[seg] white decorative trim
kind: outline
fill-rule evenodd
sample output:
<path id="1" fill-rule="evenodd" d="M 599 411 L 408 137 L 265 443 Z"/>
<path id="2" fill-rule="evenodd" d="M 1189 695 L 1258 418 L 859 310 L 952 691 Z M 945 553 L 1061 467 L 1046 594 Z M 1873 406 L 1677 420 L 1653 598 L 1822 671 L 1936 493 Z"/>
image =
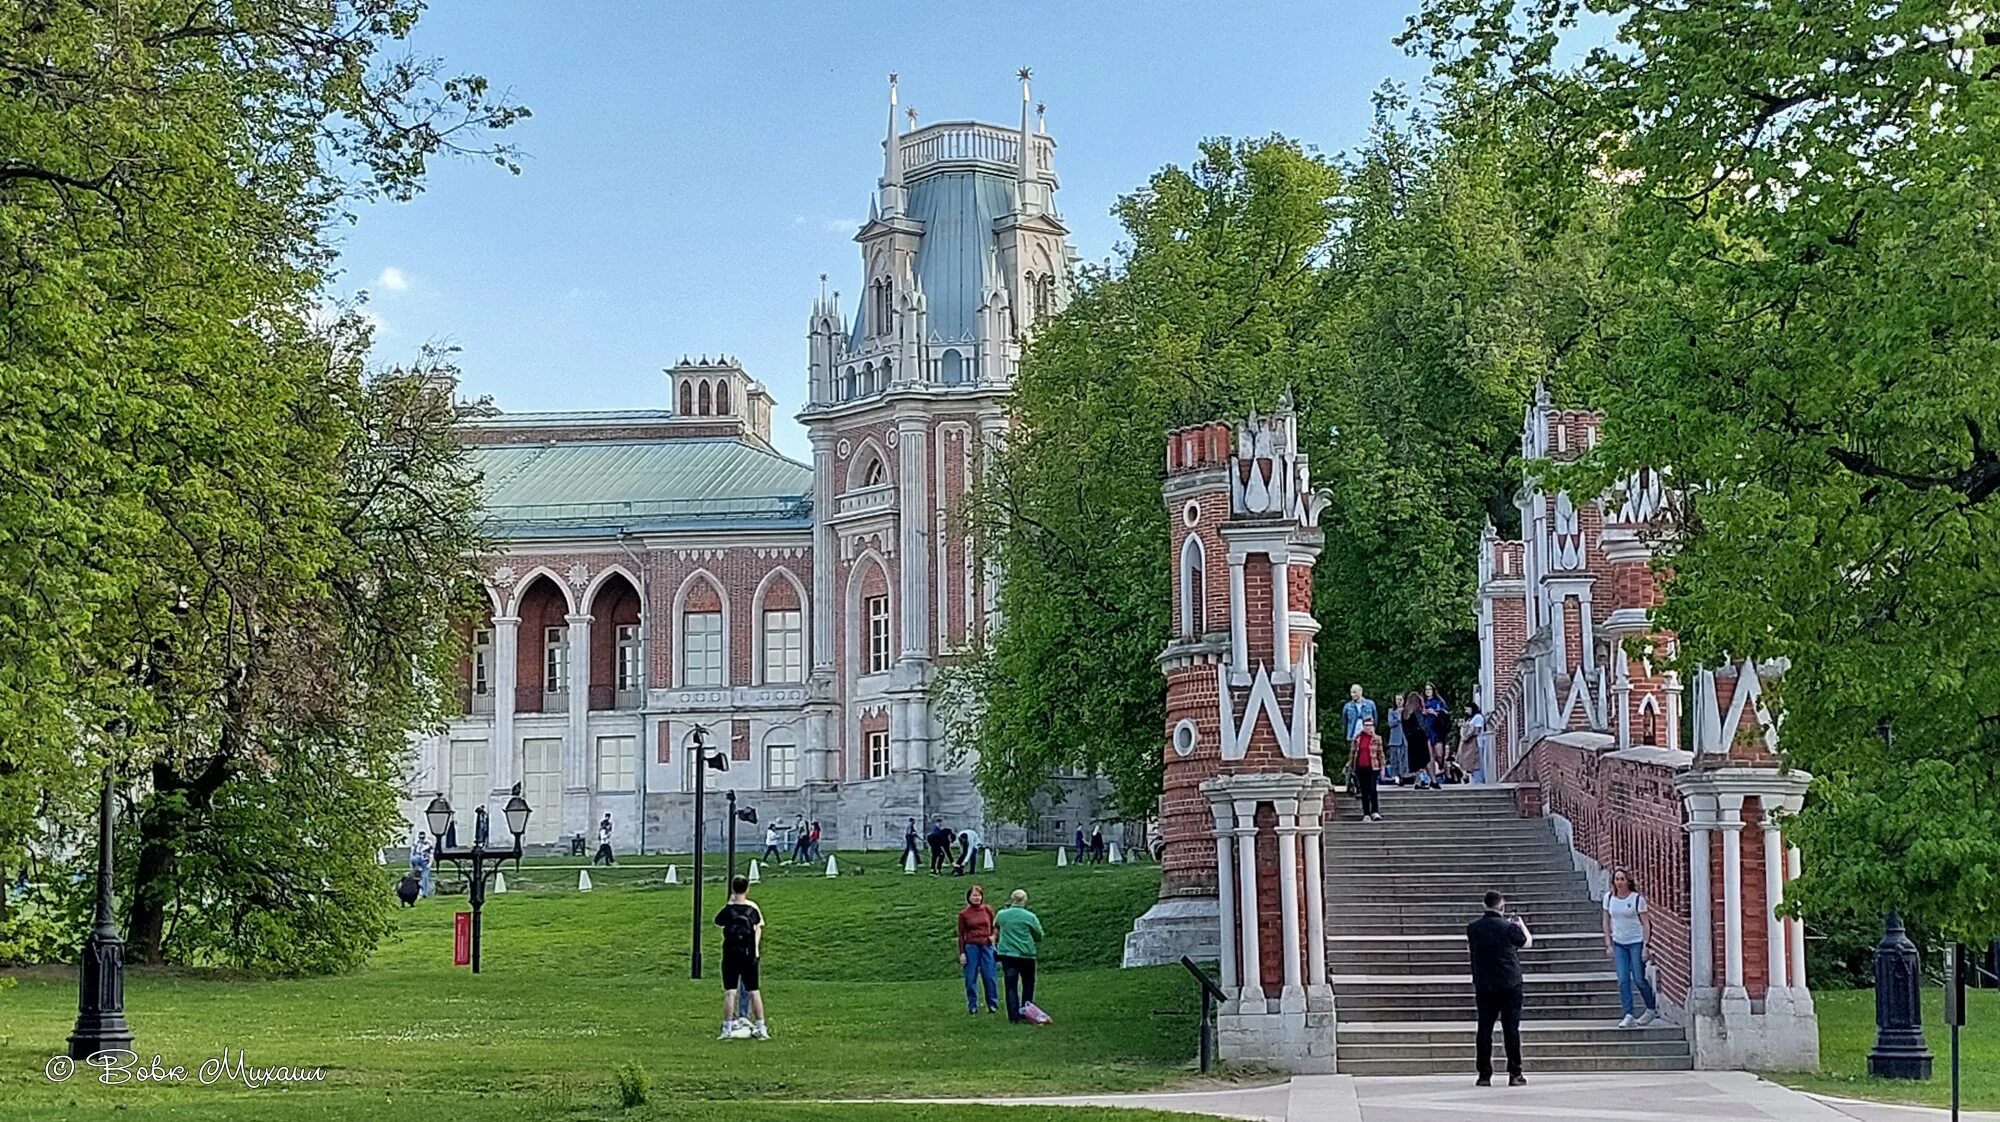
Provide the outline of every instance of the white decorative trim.
<path id="1" fill-rule="evenodd" d="M 669 653 L 672 681 L 676 687 L 685 687 L 685 642 L 683 628 L 685 598 L 697 580 L 706 580 L 715 590 L 721 605 L 721 684 L 725 689 L 731 685 L 731 660 L 732 614 L 728 592 L 723 582 L 706 568 L 697 568 L 685 577 L 673 599 L 669 624 L 671 649 Z"/>

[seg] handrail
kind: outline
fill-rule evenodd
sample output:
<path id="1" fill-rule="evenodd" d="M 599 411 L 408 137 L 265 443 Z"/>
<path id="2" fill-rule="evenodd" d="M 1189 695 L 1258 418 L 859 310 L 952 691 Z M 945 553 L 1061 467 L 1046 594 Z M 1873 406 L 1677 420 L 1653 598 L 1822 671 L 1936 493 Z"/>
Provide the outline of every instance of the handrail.
<path id="1" fill-rule="evenodd" d="M 1227 995 L 1201 967 L 1189 957 L 1184 955 L 1179 962 L 1197 981 L 1200 987 L 1202 1002 L 1199 1033 L 1199 1066 L 1202 1074 L 1209 1074 L 1213 1063 L 1215 1048 L 1214 1014 L 1217 1004 L 1227 999 Z"/>

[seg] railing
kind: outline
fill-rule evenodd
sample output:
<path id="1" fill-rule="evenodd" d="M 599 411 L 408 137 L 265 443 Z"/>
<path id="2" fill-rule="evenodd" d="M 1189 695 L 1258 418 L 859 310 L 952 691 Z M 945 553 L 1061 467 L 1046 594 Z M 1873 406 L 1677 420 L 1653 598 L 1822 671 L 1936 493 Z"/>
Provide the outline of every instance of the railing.
<path id="1" fill-rule="evenodd" d="M 894 489 L 884 483 L 878 486 L 860 489 L 844 494 L 839 498 L 838 512 L 841 516 L 871 510 L 889 508 L 894 502 Z"/>
<path id="2" fill-rule="evenodd" d="M 934 164 L 956 162 L 978 162 L 1002 165 L 1010 169 L 1017 166 L 1019 157 L 1019 131 L 975 122 L 942 122 L 928 126 L 906 135 L 903 140 L 902 157 L 906 174 L 914 174 Z M 1049 170 L 1053 146 L 1048 137 L 1038 135 L 1033 138 L 1035 169 L 1039 172 Z"/>
<path id="3" fill-rule="evenodd" d="M 489 529 L 522 524 L 578 523 L 591 524 L 667 519 L 678 521 L 760 520 L 809 520 L 813 511 L 809 496 L 795 499 L 733 500 L 681 499 L 551 504 L 514 504 L 487 508 Z"/>
<path id="4" fill-rule="evenodd" d="M 546 692 L 539 686 L 535 685 L 517 686 L 515 712 L 520 713 L 564 713 L 568 711 L 568 694 L 559 692 Z"/>

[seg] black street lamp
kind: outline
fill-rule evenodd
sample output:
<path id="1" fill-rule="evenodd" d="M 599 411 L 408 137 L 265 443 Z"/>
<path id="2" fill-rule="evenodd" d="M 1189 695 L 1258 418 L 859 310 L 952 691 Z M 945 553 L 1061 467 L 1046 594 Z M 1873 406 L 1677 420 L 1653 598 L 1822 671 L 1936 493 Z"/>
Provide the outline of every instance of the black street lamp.
<path id="1" fill-rule="evenodd" d="M 732 789 L 727 794 L 728 809 L 727 856 L 728 872 L 724 883 L 731 882 L 736 874 L 737 826 L 738 821 L 755 826 L 759 820 L 755 808 L 744 808 L 739 810 L 736 806 L 736 792 Z"/>
<path id="2" fill-rule="evenodd" d="M 1885 919 L 1885 931 L 1875 955 L 1875 1000 L 1878 1028 L 1876 1042 L 1868 1057 L 1869 1075 L 1879 1078 L 1928 1080 L 1932 1075 L 1933 1057 L 1926 1045 L 1922 1025 L 1923 982 L 1919 952 L 1907 935 L 1901 916 L 1891 911 Z"/>
<path id="3" fill-rule="evenodd" d="M 696 725 L 691 733 L 692 747 L 695 754 L 694 766 L 693 849 L 693 912 L 691 930 L 691 979 L 700 980 L 702 975 L 703 881 L 705 770 L 727 771 L 728 763 L 725 753 L 711 754 L 706 726 Z"/>
<path id="4" fill-rule="evenodd" d="M 483 805 L 475 809 L 474 841 L 470 849 L 447 849 L 443 837 L 452 826 L 453 810 L 442 794 L 435 796 L 426 809 L 427 824 L 435 839 L 434 858 L 453 862 L 470 861 L 469 900 L 472 911 L 470 949 L 471 969 L 474 974 L 481 972 L 482 912 L 488 877 L 510 859 L 518 863 L 523 854 L 522 839 L 532 812 L 529 805 L 517 791 L 503 807 L 503 814 L 514 841 L 510 850 L 488 850 L 488 813 Z"/>
<path id="5" fill-rule="evenodd" d="M 131 1050 L 134 1038 L 123 1012 L 123 942 L 115 921 L 113 885 L 113 770 L 106 765 L 99 814 L 99 845 L 95 924 L 84 945 L 79 978 L 79 1013 L 69 1041 L 69 1057 L 81 1061 L 104 1050 Z"/>

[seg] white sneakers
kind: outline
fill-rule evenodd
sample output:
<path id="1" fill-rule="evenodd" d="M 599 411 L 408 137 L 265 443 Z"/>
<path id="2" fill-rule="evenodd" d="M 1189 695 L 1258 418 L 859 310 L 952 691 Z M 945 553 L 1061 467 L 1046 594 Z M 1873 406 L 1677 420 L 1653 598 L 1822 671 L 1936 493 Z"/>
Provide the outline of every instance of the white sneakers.
<path id="1" fill-rule="evenodd" d="M 1654 1010 L 1648 1009 L 1639 1016 L 1636 1022 L 1636 1027 L 1644 1027 L 1649 1025 L 1659 1019 L 1659 1015 Z"/>
<path id="2" fill-rule="evenodd" d="M 746 1019 L 738 1019 L 724 1024 L 717 1040 L 742 1039 L 750 1039 L 767 1040 L 771 1038 L 766 1023 L 760 1021 L 754 1023 Z"/>
<path id="3" fill-rule="evenodd" d="M 770 1033 L 765 1023 L 760 1021 L 755 1024 L 752 1029 L 751 1035 L 753 1039 L 762 1040 L 766 1040 L 770 1039 Z"/>
<path id="4" fill-rule="evenodd" d="M 1639 1023 L 1634 1016 L 1627 1013 L 1616 1026 L 1621 1029 L 1630 1029 L 1636 1027 Z"/>

